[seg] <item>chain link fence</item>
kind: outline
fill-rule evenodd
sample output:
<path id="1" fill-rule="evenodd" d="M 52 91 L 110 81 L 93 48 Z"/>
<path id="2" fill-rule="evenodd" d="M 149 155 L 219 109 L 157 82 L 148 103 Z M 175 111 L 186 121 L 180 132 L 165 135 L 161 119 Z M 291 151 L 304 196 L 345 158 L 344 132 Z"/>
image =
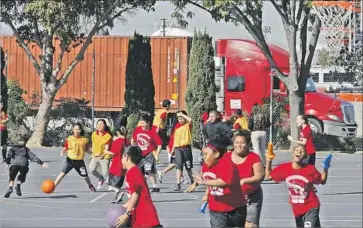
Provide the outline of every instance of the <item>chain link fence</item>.
<path id="1" fill-rule="evenodd" d="M 71 132 L 72 123 L 82 122 L 89 137 L 95 126 L 95 122 L 100 118 L 105 118 L 112 127 L 115 123 L 120 112 L 124 105 L 126 63 L 128 58 L 126 54 L 108 54 L 87 52 L 81 63 L 75 68 L 67 82 L 57 95 L 52 112 L 45 139 L 45 144 L 49 146 L 62 146 L 65 139 Z M 170 50 L 168 54 L 152 54 L 152 64 L 155 92 L 154 100 L 156 108 L 161 108 L 160 103 L 165 99 L 172 100 L 172 111 L 186 109 L 184 96 L 187 88 L 188 62 L 189 55 L 178 54 L 177 50 Z M 36 125 L 35 116 L 40 104 L 42 96 L 38 77 L 25 54 L 8 54 L 5 70 L 8 80 L 18 80 L 21 88 L 27 91 L 23 96 L 27 103 L 29 110 L 28 115 L 24 117 L 24 123 L 31 132 Z M 357 137 L 353 138 L 345 138 L 323 134 L 314 134 L 314 143 L 318 151 L 348 151 L 353 152 L 362 150 L 362 102 L 354 102 L 356 119 L 358 124 Z M 290 134 L 290 120 L 288 114 L 281 111 L 282 100 L 273 100 L 273 119 L 272 141 L 276 150 L 289 150 L 290 144 L 286 137 Z M 71 52 L 63 59 L 62 69 L 69 65 L 75 56 Z M 265 101 L 264 109 L 269 116 L 269 101 Z M 251 72 L 256 71 L 255 65 L 251 64 L 247 70 Z M 242 73 L 247 69 L 236 69 Z M 267 141 L 269 141 L 269 134 L 267 130 Z M 270 85 L 263 85 L 267 90 Z M 225 88 L 219 84 L 220 89 Z"/>

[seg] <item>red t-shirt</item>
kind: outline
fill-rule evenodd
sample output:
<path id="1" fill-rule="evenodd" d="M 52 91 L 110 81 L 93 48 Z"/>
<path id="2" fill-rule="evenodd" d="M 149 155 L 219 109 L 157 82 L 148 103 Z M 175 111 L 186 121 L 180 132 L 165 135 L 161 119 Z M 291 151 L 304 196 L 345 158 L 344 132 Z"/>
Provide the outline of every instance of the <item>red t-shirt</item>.
<path id="1" fill-rule="evenodd" d="M 312 131 L 309 125 L 307 125 L 301 130 L 300 135 L 300 139 L 301 141 L 304 137 L 306 140 L 306 144 L 305 146 L 307 154 L 310 155 L 314 154 L 316 152 L 315 147 L 313 143 L 313 138 Z"/>
<path id="2" fill-rule="evenodd" d="M 202 168 L 203 178 L 205 180 L 221 179 L 229 185 L 226 188 L 214 187 L 209 186 L 209 208 L 211 211 L 222 212 L 229 212 L 234 210 L 237 208 L 242 207 L 246 205 L 246 200 L 243 193 L 240 185 L 240 181 L 237 169 L 234 165 L 229 156 L 223 155 L 216 165 L 209 168 L 205 163 Z"/>
<path id="3" fill-rule="evenodd" d="M 135 141 L 142 151 L 142 156 L 144 157 L 146 156 L 156 149 L 157 147 L 162 145 L 162 141 L 160 137 L 156 132 L 154 128 L 152 128 L 148 130 L 144 131 L 140 125 L 139 127 L 138 127 L 134 130 L 133 137 L 134 141 Z"/>
<path id="4" fill-rule="evenodd" d="M 131 222 L 132 227 L 152 227 L 160 224 L 156 209 L 154 205 L 149 191 L 148 186 L 143 175 L 138 167 L 134 166 L 126 172 L 126 176 L 125 180 L 127 192 L 129 199 L 134 192 L 138 193 L 139 198 L 132 212 L 132 224 Z"/>
<path id="5" fill-rule="evenodd" d="M 260 156 L 253 152 L 249 152 L 246 157 L 244 162 L 241 164 L 234 164 L 238 170 L 239 176 L 240 179 L 249 178 L 253 176 L 254 176 L 253 166 L 256 162 L 257 163 L 261 162 Z M 242 190 L 245 196 L 253 193 L 260 188 L 260 184 L 254 184 L 256 185 L 249 184 L 245 184 L 242 186 Z M 232 152 L 226 154 L 231 160 Z"/>
<path id="6" fill-rule="evenodd" d="M 130 143 L 128 139 L 125 140 L 124 138 L 117 138 L 113 143 L 110 150 L 114 155 L 112 159 L 112 162 L 109 169 L 109 173 L 116 176 L 124 176 L 123 168 L 121 160 L 122 158 L 123 152 L 123 148 L 131 144 Z"/>
<path id="7" fill-rule="evenodd" d="M 274 181 L 279 182 L 286 181 L 288 188 L 290 196 L 290 200 L 295 217 L 301 216 L 313 208 L 316 208 L 320 206 L 319 200 L 314 191 L 314 184 L 320 184 L 322 181 L 321 173 L 316 170 L 315 166 L 311 165 L 307 165 L 299 169 L 293 169 L 291 161 L 290 163 L 285 163 L 278 166 L 271 172 L 271 176 Z"/>

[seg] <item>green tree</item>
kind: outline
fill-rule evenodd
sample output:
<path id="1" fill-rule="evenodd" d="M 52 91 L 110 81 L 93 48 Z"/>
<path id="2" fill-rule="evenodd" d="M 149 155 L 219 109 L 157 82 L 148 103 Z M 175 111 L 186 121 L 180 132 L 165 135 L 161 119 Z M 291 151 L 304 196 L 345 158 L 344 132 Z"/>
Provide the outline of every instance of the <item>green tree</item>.
<path id="1" fill-rule="evenodd" d="M 193 37 L 188 69 L 188 78 L 186 95 L 185 99 L 188 112 L 188 115 L 194 120 L 195 124 L 193 124 L 193 142 L 201 142 L 201 130 L 198 123 L 200 122 L 202 113 L 206 111 L 212 107 L 216 107 L 216 96 L 217 88 L 215 84 L 215 68 L 213 56 L 214 56 L 214 51 L 211 37 L 207 33 L 195 32 Z"/>
<path id="2" fill-rule="evenodd" d="M 2 21 L 9 26 L 20 45 L 30 60 L 36 71 L 39 76 L 41 88 L 42 99 L 36 117 L 36 123 L 35 130 L 32 135 L 29 142 L 34 145 L 42 145 L 46 131 L 50 118 L 50 113 L 56 94 L 67 81 L 70 76 L 73 69 L 83 60 L 85 52 L 91 42 L 93 37 L 97 32 L 102 31 L 106 28 L 113 28 L 115 20 L 125 20 L 127 15 L 140 8 L 147 10 L 153 9 L 156 0 L 77 0 L 69 1 L 65 0 L 61 1 L 57 0 L 33 0 L 29 1 L 17 0 L 2 1 L 1 7 Z M 76 55 L 66 69 L 61 69 L 64 53 L 76 47 L 80 47 L 76 50 Z M 31 50 L 34 46 L 41 50 L 40 56 L 36 56 Z M 59 50 L 56 55 L 56 49 Z"/>
<path id="3" fill-rule="evenodd" d="M 363 58 L 362 60 L 363 52 L 363 45 L 361 44 L 360 44 L 353 48 L 352 52 L 346 51 L 341 54 L 337 60 L 338 65 L 343 67 L 346 73 L 346 76 L 343 81 L 346 82 L 352 83 L 354 85 L 358 87 L 362 87 L 363 85 L 363 81 L 362 83 L 363 77 Z"/>
<path id="4" fill-rule="evenodd" d="M 329 51 L 325 49 L 324 49 L 317 51 L 318 57 L 318 64 L 323 67 L 329 67 L 334 66 L 338 58 L 332 55 L 331 55 Z"/>
<path id="5" fill-rule="evenodd" d="M 304 97 L 306 84 L 315 50 L 320 33 L 321 21 L 311 10 L 311 0 L 283 0 L 279 1 L 273 0 L 269 1 L 279 15 L 285 30 L 288 46 L 288 50 L 290 55 L 289 62 L 290 70 L 289 75 L 285 75 L 278 67 L 270 51 L 265 39 L 262 22 L 263 0 L 251 0 L 247 1 L 235 0 L 206 0 L 202 1 L 196 0 L 173 0 L 175 7 L 175 11 L 173 15 L 178 21 L 185 25 L 186 23 L 182 16 L 187 5 L 193 5 L 209 13 L 214 20 L 219 21 L 223 20 L 227 22 L 231 22 L 237 25 L 242 25 L 251 35 L 265 56 L 271 67 L 276 72 L 275 76 L 285 84 L 289 92 L 289 103 L 291 107 L 290 114 L 291 120 L 295 119 L 297 115 L 304 114 Z M 290 120 L 291 132 L 293 137 L 298 138 L 298 130 L 295 122 Z M 297 47 L 300 43 L 301 54 L 298 56 Z M 187 11 L 187 17 L 192 17 L 193 13 Z M 308 33 L 309 23 L 311 30 L 310 34 Z"/>
<path id="6" fill-rule="evenodd" d="M 154 98 L 155 94 L 155 90 L 153 81 L 153 77 L 151 65 L 151 52 L 150 39 L 139 34 L 135 32 L 134 36 L 129 42 L 129 49 L 127 62 L 126 69 L 126 74 L 125 103 L 125 107 L 123 113 L 127 115 L 134 114 L 140 114 L 142 111 L 150 113 L 152 117 L 154 116 L 155 106 Z"/>
<path id="7" fill-rule="evenodd" d="M 7 111 L 8 97 L 7 79 L 6 78 L 3 72 L 3 71 L 5 67 L 6 62 L 5 61 L 5 54 L 2 47 L 0 47 L 0 55 L 1 73 L 1 79 L 0 77 L 1 83 L 1 99 L 0 99 L 3 104 L 3 110 Z"/>
<path id="8" fill-rule="evenodd" d="M 27 115 L 29 110 L 29 106 L 27 104 L 24 100 L 23 97 L 28 92 L 21 88 L 19 82 L 15 80 L 12 80 L 8 81 L 8 110 L 9 120 L 8 125 L 9 133 L 11 140 L 13 135 L 22 134 L 28 134 L 30 131 L 28 127 L 26 126 L 25 119 Z"/>

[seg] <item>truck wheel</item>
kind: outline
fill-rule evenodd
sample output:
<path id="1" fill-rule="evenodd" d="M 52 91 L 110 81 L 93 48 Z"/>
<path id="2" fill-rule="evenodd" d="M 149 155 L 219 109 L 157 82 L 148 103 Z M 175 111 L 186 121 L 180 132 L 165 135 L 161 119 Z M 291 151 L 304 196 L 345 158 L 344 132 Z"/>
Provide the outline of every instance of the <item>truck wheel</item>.
<path id="1" fill-rule="evenodd" d="M 323 129 L 321 124 L 320 121 L 314 118 L 308 118 L 309 122 L 311 128 L 313 133 L 323 133 Z"/>

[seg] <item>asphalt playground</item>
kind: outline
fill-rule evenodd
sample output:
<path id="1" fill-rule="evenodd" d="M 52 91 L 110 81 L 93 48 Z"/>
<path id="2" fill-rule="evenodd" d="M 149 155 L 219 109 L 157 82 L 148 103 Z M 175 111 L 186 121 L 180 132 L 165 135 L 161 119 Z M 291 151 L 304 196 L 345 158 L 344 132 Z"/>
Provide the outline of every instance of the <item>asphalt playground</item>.
<path id="1" fill-rule="evenodd" d="M 22 185 L 23 196 L 19 197 L 14 192 L 7 200 L 3 196 L 8 187 L 8 172 L 5 163 L 0 166 L 0 221 L 0 227 L 107 227 L 105 216 L 109 208 L 118 206 L 110 203 L 114 196 L 114 192 L 109 192 L 106 186 L 97 192 L 90 192 L 85 182 L 75 171 L 71 171 L 63 180 L 54 193 L 47 195 L 40 190 L 40 185 L 44 179 L 55 179 L 62 167 L 65 158 L 59 156 L 59 147 L 49 149 L 36 149 L 32 150 L 51 167 L 43 169 L 35 163 L 30 164 L 30 171 L 26 183 Z M 334 154 L 328 182 L 325 186 L 317 186 L 319 198 L 321 202 L 320 219 L 323 227 L 362 227 L 362 154 Z M 162 224 L 166 227 L 210 227 L 208 214 L 202 214 L 197 211 L 201 204 L 201 199 L 204 189 L 200 188 L 195 192 L 191 193 L 177 192 L 172 191 L 175 185 L 175 172 L 171 171 L 164 178 L 160 193 L 152 193 L 152 197 Z M 269 181 L 263 182 L 264 200 L 260 227 L 294 227 L 295 225 L 291 207 L 288 203 L 288 192 L 285 184 L 276 184 Z M 277 156 L 274 161 L 274 165 L 290 160 L 290 154 L 286 152 L 277 152 Z M 321 163 L 328 153 L 318 153 L 317 158 L 317 167 L 321 171 Z M 161 157 L 163 163 L 158 166 L 159 170 L 166 166 L 167 158 L 166 152 L 163 151 Z M 198 159 L 199 152 L 195 150 L 195 159 Z M 199 172 L 200 168 L 195 162 L 195 169 Z M 96 185 L 95 177 L 91 177 L 92 182 Z M 188 186 L 184 185 L 184 189 Z"/>

